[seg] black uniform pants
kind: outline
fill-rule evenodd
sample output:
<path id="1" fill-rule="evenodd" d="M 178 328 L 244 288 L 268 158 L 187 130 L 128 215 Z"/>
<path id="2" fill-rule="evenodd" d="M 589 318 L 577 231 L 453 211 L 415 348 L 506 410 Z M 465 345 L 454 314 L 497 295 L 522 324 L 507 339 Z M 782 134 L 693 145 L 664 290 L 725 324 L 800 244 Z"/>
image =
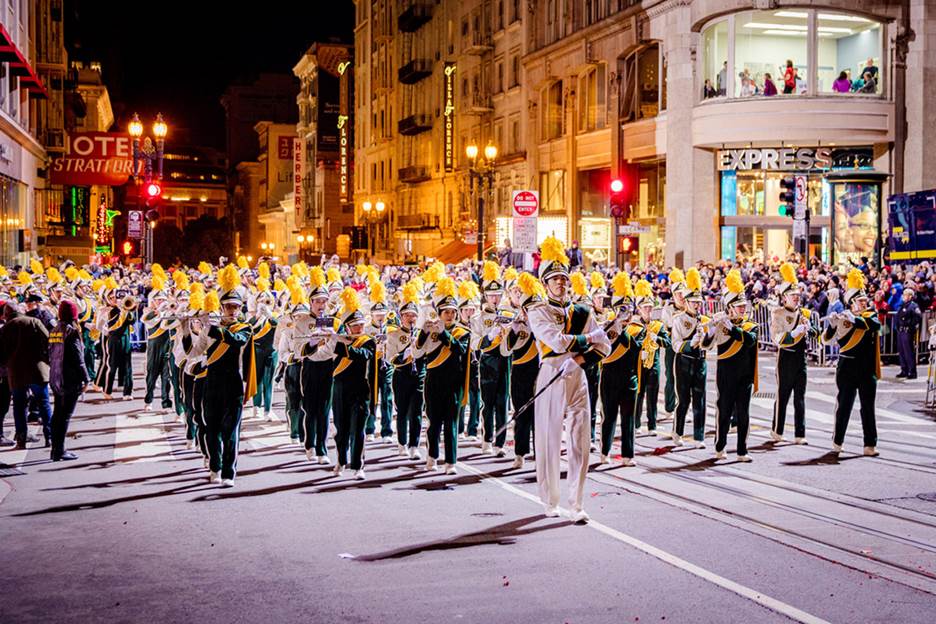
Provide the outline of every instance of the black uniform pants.
<path id="1" fill-rule="evenodd" d="M 129 332 L 125 332 L 121 335 L 109 335 L 105 340 L 105 356 L 106 362 L 102 369 L 104 384 L 104 393 L 112 394 L 115 381 L 115 377 L 118 384 L 122 386 L 124 396 L 132 395 L 133 385 L 132 364 Z"/>
<path id="2" fill-rule="evenodd" d="M 640 384 L 635 412 L 635 419 L 634 426 L 638 429 L 641 425 L 641 414 L 643 410 L 644 404 L 646 404 L 648 430 L 652 432 L 656 430 L 657 422 L 659 386 L 659 367 L 642 368 L 640 379 Z"/>
<path id="3" fill-rule="evenodd" d="M 513 366 L 511 373 L 511 397 L 514 413 L 529 402 L 535 394 L 536 380 L 538 373 L 538 367 L 535 363 L 522 366 Z M 517 457 L 522 457 L 530 453 L 532 447 L 532 438 L 535 434 L 534 430 L 535 414 L 535 403 L 531 403 L 523 413 L 515 416 L 514 429 L 515 453 Z"/>
<path id="4" fill-rule="evenodd" d="M 418 447 L 420 437 L 423 405 L 424 377 L 410 367 L 405 366 L 396 369 L 393 374 L 392 381 L 394 401 L 396 409 L 397 435 L 399 444 L 412 448 Z"/>
<path id="5" fill-rule="evenodd" d="M 77 391 L 54 393 L 54 405 L 51 426 L 51 458 L 54 460 L 59 459 L 65 452 L 64 444 L 70 419 L 74 411 L 78 399 L 81 393 Z"/>
<path id="6" fill-rule="evenodd" d="M 792 394 L 793 400 L 795 437 L 802 438 L 806 437 L 805 426 L 805 394 L 807 383 L 807 368 L 805 351 L 794 351 L 780 350 L 777 365 L 777 396 L 774 407 L 773 431 L 781 436 L 784 432 L 787 407 Z"/>
<path id="7" fill-rule="evenodd" d="M 393 368 L 381 360 L 378 365 L 377 375 L 378 393 L 378 404 L 381 417 L 380 438 L 391 437 L 393 433 L 392 428 L 393 402 L 395 397 L 392 391 L 392 378 L 394 373 Z M 366 426 L 366 434 L 371 435 L 376 434 L 376 417 L 373 409 L 368 415 Z"/>
<path id="8" fill-rule="evenodd" d="M 835 413 L 835 424 L 833 442 L 838 445 L 843 444 L 852 409 L 857 395 L 860 401 L 860 414 L 863 432 L 864 446 L 877 446 L 876 418 L 874 408 L 877 381 L 873 370 L 868 363 L 860 363 L 850 358 L 840 356 L 836 373 L 836 381 L 838 390 Z"/>
<path id="9" fill-rule="evenodd" d="M 675 389 L 675 372 L 674 368 L 675 352 L 669 345 L 665 350 L 663 363 L 665 376 L 664 397 L 664 408 L 666 412 L 671 414 L 675 411 L 677 403 L 677 397 Z"/>
<path id="10" fill-rule="evenodd" d="M 337 463 L 341 466 L 347 466 L 354 470 L 363 469 L 365 438 L 365 427 L 367 416 L 370 411 L 370 402 L 359 383 L 339 380 L 334 381 L 332 393 L 332 405 L 336 428 L 336 437 Z"/>
<path id="11" fill-rule="evenodd" d="M 304 440 L 304 426 L 302 407 L 301 376 L 302 364 L 299 362 L 287 364 L 283 373 L 284 377 L 284 385 L 286 400 L 287 417 L 289 422 L 289 430 L 291 439 L 296 440 Z"/>
<path id="12" fill-rule="evenodd" d="M 206 428 L 206 443 L 209 456 L 209 469 L 213 472 L 220 472 L 221 479 L 233 479 L 236 474 L 240 428 L 242 413 L 243 395 L 240 390 L 241 384 L 224 383 L 221 379 L 214 380 L 206 379 L 203 409 Z"/>
<path id="13" fill-rule="evenodd" d="M 303 441 L 305 450 L 314 449 L 317 456 L 326 456 L 326 445 L 328 430 L 328 415 L 332 406 L 333 386 L 333 366 L 332 361 L 321 361 L 303 360 L 301 371 L 301 394 L 304 423 Z"/>
<path id="14" fill-rule="evenodd" d="M 596 364 L 585 368 L 585 374 L 589 397 L 590 419 L 590 440 L 594 442 L 596 433 L 597 411 L 597 402 L 599 395 L 600 367 Z"/>
<path id="15" fill-rule="evenodd" d="M 621 423 L 621 435 L 622 457 L 632 459 L 634 455 L 634 421 L 637 395 L 636 378 L 630 379 L 622 376 L 608 375 L 607 371 L 601 375 L 600 390 L 602 405 L 601 451 L 602 455 L 609 455 L 611 450 L 618 418 Z"/>
<path id="16" fill-rule="evenodd" d="M 703 355 L 696 350 L 699 354 L 688 355 L 679 353 L 675 355 L 674 365 L 675 385 L 677 399 L 676 412 L 674 420 L 674 432 L 681 437 L 684 431 L 686 417 L 691 405 L 693 413 L 693 439 L 697 441 L 703 441 L 705 430 L 705 403 L 707 366 Z"/>
<path id="17" fill-rule="evenodd" d="M 719 452 L 724 450 L 727 444 L 727 437 L 733 422 L 737 427 L 737 455 L 747 455 L 747 448 L 746 444 L 750 420 L 749 410 L 753 387 L 753 379 L 748 371 L 741 371 L 720 361 L 716 375 L 717 398 L 716 403 L 716 437 L 715 450 Z"/>
<path id="18" fill-rule="evenodd" d="M 457 427 L 459 433 L 465 432 L 469 436 L 476 436 L 480 419 L 481 407 L 481 396 L 479 374 L 479 365 L 475 360 L 470 365 L 468 388 L 468 397 L 467 401 L 468 413 L 468 418 L 467 429 L 465 428 L 464 419 L 464 409 L 460 407 Z"/>
<path id="19" fill-rule="evenodd" d="M 199 446 L 203 453 L 208 454 L 204 438 L 204 422 L 202 417 L 203 379 L 199 379 L 179 369 L 182 401 L 186 422 L 186 440 L 199 440 Z"/>
<path id="20" fill-rule="evenodd" d="M 455 464 L 457 460 L 457 425 L 458 413 L 462 408 L 460 398 L 461 389 L 458 384 L 458 380 L 447 379 L 441 374 L 436 379 L 430 372 L 426 378 L 424 395 L 426 411 L 429 422 L 427 433 L 428 450 L 429 456 L 438 459 L 440 452 L 439 444 L 440 436 L 444 435 L 444 463 L 449 464 Z"/>
<path id="21" fill-rule="evenodd" d="M 172 408 L 170 369 L 169 370 L 169 334 L 162 334 L 156 338 L 148 341 L 146 352 L 146 387 L 144 401 L 147 405 L 152 403 L 157 379 L 160 379 L 160 387 L 161 407 L 166 408 Z"/>
<path id="22" fill-rule="evenodd" d="M 481 378 L 480 382 L 484 433 L 484 441 L 501 448 L 506 444 L 506 430 L 494 439 L 494 433 L 502 428 L 506 422 L 507 414 L 509 380 L 510 370 L 508 358 L 498 355 L 482 355 L 481 362 Z"/>

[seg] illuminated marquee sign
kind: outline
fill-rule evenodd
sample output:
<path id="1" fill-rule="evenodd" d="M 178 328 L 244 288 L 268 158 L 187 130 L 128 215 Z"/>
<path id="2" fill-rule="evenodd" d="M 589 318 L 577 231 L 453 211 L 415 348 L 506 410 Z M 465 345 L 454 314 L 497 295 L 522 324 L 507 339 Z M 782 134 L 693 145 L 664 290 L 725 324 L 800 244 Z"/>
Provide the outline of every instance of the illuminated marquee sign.
<path id="1" fill-rule="evenodd" d="M 129 135 L 121 133 L 93 132 L 74 132 L 67 135 L 64 155 L 53 159 L 50 168 L 50 183 L 74 186 L 108 185 L 117 186 L 125 184 L 133 172 L 132 145 Z"/>
<path id="2" fill-rule="evenodd" d="M 303 175 L 303 164 L 305 144 L 304 140 L 298 137 L 293 139 L 293 181 L 294 199 L 295 215 L 304 215 L 303 206 L 303 187 L 302 183 Z"/>
<path id="3" fill-rule="evenodd" d="M 348 115 L 341 114 L 338 118 L 339 142 L 339 198 L 342 203 L 347 202 L 348 198 Z"/>
<path id="4" fill-rule="evenodd" d="M 109 210 L 105 201 L 101 200 L 98 207 L 95 224 L 94 236 L 95 248 L 98 253 L 110 253 L 113 240 L 113 219 L 121 213 L 117 210 Z"/>
<path id="5" fill-rule="evenodd" d="M 816 169 L 829 169 L 833 166 L 832 150 L 828 148 L 788 148 L 776 149 L 772 148 L 758 149 L 732 149 L 720 151 L 718 155 L 718 162 L 719 170 L 752 170 L 759 169 L 789 171 L 798 170 L 808 171 Z"/>
<path id="6" fill-rule="evenodd" d="M 444 123 L 444 134 L 443 138 L 444 150 L 444 164 L 445 172 L 453 172 L 455 163 L 454 127 L 455 121 L 455 75 L 456 67 L 455 63 L 450 62 L 446 62 L 444 68 L 444 109 L 443 113 Z"/>

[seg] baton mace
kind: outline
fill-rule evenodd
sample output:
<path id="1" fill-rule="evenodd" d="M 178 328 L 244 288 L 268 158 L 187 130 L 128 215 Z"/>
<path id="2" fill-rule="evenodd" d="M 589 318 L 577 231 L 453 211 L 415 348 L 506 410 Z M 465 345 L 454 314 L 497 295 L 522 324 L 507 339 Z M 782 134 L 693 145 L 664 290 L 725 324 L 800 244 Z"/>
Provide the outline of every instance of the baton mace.
<path id="1" fill-rule="evenodd" d="M 561 370 L 541 388 L 541 389 L 535 393 L 533 397 L 529 400 L 517 410 L 515 410 L 511 418 L 494 433 L 493 438 L 495 439 L 503 433 L 517 417 L 535 403 L 535 400 L 542 394 L 555 382 L 564 374 Z"/>

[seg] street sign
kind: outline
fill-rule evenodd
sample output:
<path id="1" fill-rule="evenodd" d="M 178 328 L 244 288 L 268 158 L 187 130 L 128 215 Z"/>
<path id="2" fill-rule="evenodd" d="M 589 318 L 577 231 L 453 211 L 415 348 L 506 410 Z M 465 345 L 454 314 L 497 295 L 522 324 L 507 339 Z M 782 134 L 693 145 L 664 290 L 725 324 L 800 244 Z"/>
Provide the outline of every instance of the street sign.
<path id="1" fill-rule="evenodd" d="M 627 236 L 650 232 L 650 226 L 642 226 L 637 223 L 629 223 L 625 225 L 619 225 L 618 230 L 618 234 L 622 236 Z"/>
<path id="2" fill-rule="evenodd" d="M 793 239 L 799 239 L 806 237 L 806 219 L 795 218 L 793 222 Z"/>
<path id="3" fill-rule="evenodd" d="M 539 201 L 539 192 L 530 190 L 516 190 L 512 192 L 512 199 L 513 215 L 515 218 L 534 217 L 538 217 Z"/>
<path id="4" fill-rule="evenodd" d="M 537 217 L 513 217 L 513 233 L 512 248 L 515 253 L 534 253 L 537 249 Z"/>
<path id="5" fill-rule="evenodd" d="M 130 210 L 128 213 L 128 219 L 127 232 L 128 238 L 139 240 L 143 238 L 144 232 L 144 225 L 143 212 L 139 210 Z"/>
<path id="6" fill-rule="evenodd" d="M 803 175 L 794 175 L 795 183 L 795 207 L 794 218 L 798 220 L 805 219 L 805 215 L 807 207 L 808 194 L 807 183 L 807 177 Z"/>

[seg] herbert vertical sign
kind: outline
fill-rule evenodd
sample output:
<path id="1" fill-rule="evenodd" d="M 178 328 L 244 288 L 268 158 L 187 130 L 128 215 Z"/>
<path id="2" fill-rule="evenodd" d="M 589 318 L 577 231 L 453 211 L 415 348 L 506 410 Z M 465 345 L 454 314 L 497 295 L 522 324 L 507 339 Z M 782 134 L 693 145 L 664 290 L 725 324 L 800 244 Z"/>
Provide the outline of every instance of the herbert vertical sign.
<path id="1" fill-rule="evenodd" d="M 452 62 L 446 62 L 444 66 L 443 121 L 444 171 L 448 173 L 454 171 L 455 161 L 455 143 L 454 134 L 455 112 L 455 79 L 456 65 Z"/>
<path id="2" fill-rule="evenodd" d="M 304 139 L 297 137 L 293 138 L 293 183 L 295 214 L 298 216 L 304 215 L 303 206 L 303 186 L 302 182 L 303 176 L 303 163 L 305 143 Z"/>
<path id="3" fill-rule="evenodd" d="M 539 196 L 537 191 L 525 190 L 514 190 L 512 194 L 513 230 L 512 250 L 516 253 L 534 253 L 537 249 L 537 223 L 539 203 Z"/>

